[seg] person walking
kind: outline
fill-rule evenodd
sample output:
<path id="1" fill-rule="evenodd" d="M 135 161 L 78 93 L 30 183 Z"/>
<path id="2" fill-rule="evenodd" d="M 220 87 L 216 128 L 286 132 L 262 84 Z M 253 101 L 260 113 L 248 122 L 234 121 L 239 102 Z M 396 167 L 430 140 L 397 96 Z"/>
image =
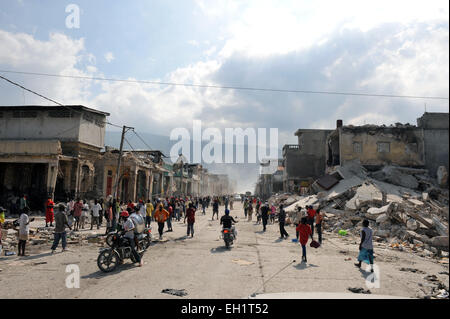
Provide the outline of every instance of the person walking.
<path id="1" fill-rule="evenodd" d="M 270 213 L 270 218 L 271 224 L 274 224 L 275 223 L 276 209 L 275 205 L 272 204 L 271 206 Z"/>
<path id="2" fill-rule="evenodd" d="M 54 215 L 54 203 L 51 197 L 48 197 L 46 204 L 46 226 L 44 227 L 48 227 L 48 223 L 50 223 L 50 227 L 53 227 Z"/>
<path id="3" fill-rule="evenodd" d="M 300 243 L 302 247 L 302 260 L 303 262 L 307 262 L 306 251 L 306 246 L 309 236 L 312 240 L 312 233 L 310 225 L 308 224 L 307 217 L 303 217 L 301 220 L 300 224 L 298 225 L 296 230 L 299 232 L 299 237 Z"/>
<path id="4" fill-rule="evenodd" d="M 363 227 L 361 231 L 361 241 L 359 247 L 358 263 L 355 264 L 356 267 L 361 268 L 361 264 L 363 261 L 371 266 L 371 272 L 374 273 L 373 263 L 374 259 L 373 252 L 374 254 L 373 245 L 373 232 L 371 228 L 369 228 L 369 222 L 366 218 L 363 222 Z"/>
<path id="5" fill-rule="evenodd" d="M 192 203 L 190 203 L 185 215 L 184 222 L 185 224 L 187 218 L 188 223 L 187 228 L 187 236 L 191 235 L 192 238 L 194 236 L 194 232 L 195 214 L 196 211 Z"/>
<path id="6" fill-rule="evenodd" d="M 217 217 L 217 221 L 219 219 L 218 216 L 219 208 L 219 204 L 218 199 L 215 199 L 213 205 L 213 211 L 212 220 L 214 220 L 214 216 L 216 213 Z"/>
<path id="7" fill-rule="evenodd" d="M 318 240 L 321 245 L 322 245 L 322 230 L 323 216 L 320 210 L 318 209 L 316 212 L 315 224 L 318 236 Z"/>
<path id="8" fill-rule="evenodd" d="M 101 207 L 100 202 L 99 204 L 97 200 L 95 200 L 93 205 L 91 209 L 91 230 L 93 229 L 93 225 L 96 224 L 98 230 L 100 227 L 100 215 Z"/>
<path id="9" fill-rule="evenodd" d="M 248 210 L 248 205 L 249 203 L 247 199 L 246 198 L 243 204 L 244 212 L 244 213 L 245 218 L 247 218 Z"/>
<path id="10" fill-rule="evenodd" d="M 206 197 L 205 199 L 204 197 L 201 201 L 202 210 L 202 214 L 205 215 L 206 215 L 207 201 Z"/>
<path id="11" fill-rule="evenodd" d="M 278 219 L 280 231 L 280 239 L 284 239 L 289 237 L 289 235 L 284 228 L 285 226 L 286 213 L 283 207 L 283 205 L 280 205 L 279 210 Z"/>
<path id="12" fill-rule="evenodd" d="M 267 224 L 269 217 L 269 213 L 270 207 L 269 209 L 269 204 L 266 202 L 261 208 L 261 217 L 263 226 L 263 230 L 265 233 Z"/>
<path id="13" fill-rule="evenodd" d="M 251 220 L 252 222 L 253 206 L 251 202 L 250 201 L 247 208 L 248 218 L 249 223 Z"/>
<path id="14" fill-rule="evenodd" d="M 146 227 L 150 227 L 151 226 L 152 214 L 154 210 L 154 207 L 150 200 L 147 200 L 146 207 L 146 216 L 145 221 L 146 219 Z"/>
<path id="15" fill-rule="evenodd" d="M 62 241 L 62 252 L 66 251 L 67 240 L 66 239 L 66 225 L 70 230 L 71 228 L 70 224 L 69 226 L 67 215 L 65 213 L 65 209 L 66 209 L 65 205 L 61 204 L 60 204 L 57 211 L 55 215 L 55 221 L 54 240 L 51 249 L 52 254 L 54 253 L 58 245 L 60 240 Z"/>
<path id="16" fill-rule="evenodd" d="M 28 207 L 24 207 L 23 211 L 19 218 L 19 231 L 18 236 L 19 234 L 18 251 L 18 256 L 26 256 L 25 253 L 26 244 L 29 238 L 29 223 L 35 220 L 32 217 L 31 221 L 28 215 L 29 213 L 29 209 Z"/>
<path id="17" fill-rule="evenodd" d="M 80 219 L 80 223 L 81 229 L 84 229 L 85 224 L 87 219 L 89 215 L 89 205 L 88 205 L 86 200 L 83 200 L 82 213 Z"/>
<path id="18" fill-rule="evenodd" d="M 168 211 L 164 209 L 163 204 L 159 205 L 154 215 L 155 220 L 157 221 L 158 225 L 159 238 L 162 239 L 164 227 L 165 222 L 169 216 L 169 212 Z"/>
<path id="19" fill-rule="evenodd" d="M 171 205 L 169 202 L 167 212 L 168 210 L 169 215 L 167 219 L 167 224 L 168 230 L 166 231 L 170 232 L 173 232 L 172 225 L 173 210 L 172 203 Z M 190 205 L 192 204 L 191 202 Z"/>
<path id="20" fill-rule="evenodd" d="M 74 230 L 77 231 L 79 230 L 82 213 L 83 205 L 80 198 L 77 198 L 77 200 L 75 204 L 74 205 L 73 212 L 74 210 L 73 216 L 74 214 L 75 223 Z"/>
<path id="21" fill-rule="evenodd" d="M 311 229 L 311 238 L 313 238 L 314 232 L 314 220 L 316 213 L 316 212 L 313 208 L 313 206 L 309 206 L 307 210 L 307 222 L 309 225 Z"/>

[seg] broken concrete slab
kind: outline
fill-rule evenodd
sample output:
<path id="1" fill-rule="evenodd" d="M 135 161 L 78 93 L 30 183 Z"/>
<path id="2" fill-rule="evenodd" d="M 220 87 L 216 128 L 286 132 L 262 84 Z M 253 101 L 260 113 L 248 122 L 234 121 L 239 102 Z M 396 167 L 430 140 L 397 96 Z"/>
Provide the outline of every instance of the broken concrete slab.
<path id="1" fill-rule="evenodd" d="M 359 177 L 355 176 L 342 180 L 331 189 L 327 192 L 327 194 L 324 198 L 325 201 L 329 201 L 339 197 L 341 196 L 354 187 L 359 186 L 363 184 L 364 180 Z"/>
<path id="2" fill-rule="evenodd" d="M 436 236 L 431 239 L 431 245 L 435 247 L 449 247 L 449 236 Z"/>
<path id="3" fill-rule="evenodd" d="M 422 206 L 425 204 L 421 201 L 416 199 L 410 198 L 407 200 L 410 204 L 411 203 L 416 206 Z"/>
<path id="4" fill-rule="evenodd" d="M 432 223 L 437 232 L 442 236 L 448 236 L 448 227 L 445 226 L 436 216 L 432 216 Z"/>
<path id="5" fill-rule="evenodd" d="M 378 201 L 381 205 L 382 199 L 382 193 L 377 187 L 372 184 L 368 183 L 364 183 L 364 184 L 357 188 L 355 196 L 346 203 L 345 208 L 348 210 L 355 210 L 359 209 L 363 205 Z"/>
<path id="6" fill-rule="evenodd" d="M 375 207 L 372 207 L 368 209 L 366 213 L 372 216 L 376 216 L 375 217 L 382 214 L 388 214 L 392 212 L 393 207 L 392 203 L 390 203 L 386 205 L 379 208 Z"/>
<path id="7" fill-rule="evenodd" d="M 305 206 L 307 206 L 311 205 L 311 206 L 315 205 L 318 201 L 317 196 L 315 195 L 309 195 L 311 196 L 301 197 L 300 196 L 300 200 L 298 200 L 285 208 L 285 211 L 288 213 L 292 212 L 297 211 L 297 207 L 300 207 L 305 208 Z"/>
<path id="8" fill-rule="evenodd" d="M 386 214 L 383 214 L 379 215 L 376 219 L 376 223 L 379 224 L 383 223 L 389 220 L 389 216 Z"/>

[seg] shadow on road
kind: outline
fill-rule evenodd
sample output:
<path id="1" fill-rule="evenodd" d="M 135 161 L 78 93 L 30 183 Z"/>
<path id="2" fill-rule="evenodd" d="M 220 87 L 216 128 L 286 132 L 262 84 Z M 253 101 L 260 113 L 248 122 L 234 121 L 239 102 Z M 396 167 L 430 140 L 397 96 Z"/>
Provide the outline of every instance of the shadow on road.
<path id="1" fill-rule="evenodd" d="M 48 253 L 43 253 L 31 256 L 24 256 L 26 257 L 17 256 L 22 260 L 31 260 L 40 258 L 48 256 L 51 256 L 52 255 L 51 252 L 46 252 Z"/>
<path id="2" fill-rule="evenodd" d="M 319 267 L 319 266 L 312 264 L 308 264 L 304 262 L 302 262 L 294 266 L 295 268 L 299 270 L 303 270 L 307 268 L 314 268 Z"/>
<path id="3" fill-rule="evenodd" d="M 88 275 L 82 276 L 80 277 L 83 279 L 101 278 L 106 276 L 111 275 L 117 274 L 123 271 L 138 267 L 137 265 L 130 263 L 125 263 L 123 264 L 118 266 L 117 269 L 111 272 L 107 273 L 103 272 L 99 270 L 95 272 Z"/>
<path id="4" fill-rule="evenodd" d="M 224 246 L 220 246 L 222 247 L 213 248 L 209 251 L 212 253 L 221 253 L 229 251 L 231 249 L 228 249 Z"/>

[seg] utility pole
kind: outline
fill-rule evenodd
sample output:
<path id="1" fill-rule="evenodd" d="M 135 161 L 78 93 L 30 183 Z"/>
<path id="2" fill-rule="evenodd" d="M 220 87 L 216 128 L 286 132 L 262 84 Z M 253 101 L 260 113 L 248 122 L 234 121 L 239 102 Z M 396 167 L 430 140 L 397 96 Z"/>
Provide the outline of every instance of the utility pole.
<path id="1" fill-rule="evenodd" d="M 126 132 L 131 129 L 135 129 L 134 128 L 125 126 L 124 125 L 122 131 L 121 140 L 119 154 L 117 167 L 116 180 L 114 191 L 114 198 L 117 199 L 118 187 L 120 180 L 120 176 L 121 160 L 123 148 L 123 144 Z"/>

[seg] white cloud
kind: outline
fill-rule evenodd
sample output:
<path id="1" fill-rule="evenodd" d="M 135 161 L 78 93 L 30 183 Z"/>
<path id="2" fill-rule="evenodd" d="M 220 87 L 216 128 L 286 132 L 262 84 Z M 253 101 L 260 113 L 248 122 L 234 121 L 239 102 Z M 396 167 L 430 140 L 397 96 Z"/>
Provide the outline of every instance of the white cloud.
<path id="1" fill-rule="evenodd" d="M 104 56 L 105 60 L 109 63 L 113 61 L 115 58 L 112 52 L 107 52 Z"/>

